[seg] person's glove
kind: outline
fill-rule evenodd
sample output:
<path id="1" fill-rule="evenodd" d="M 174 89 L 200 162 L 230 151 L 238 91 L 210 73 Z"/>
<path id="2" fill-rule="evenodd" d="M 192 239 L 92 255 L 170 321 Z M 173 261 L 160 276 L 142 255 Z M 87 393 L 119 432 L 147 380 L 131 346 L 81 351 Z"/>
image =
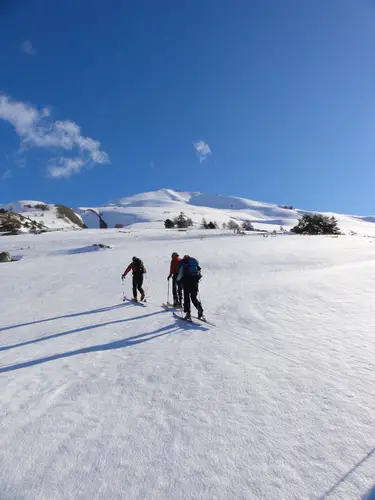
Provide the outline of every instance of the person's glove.
<path id="1" fill-rule="evenodd" d="M 123 274 L 122 273 L 121 279 L 124 280 L 126 276 Z"/>
<path id="2" fill-rule="evenodd" d="M 168 275 L 167 280 L 169 281 L 171 277 L 171 275 Z"/>

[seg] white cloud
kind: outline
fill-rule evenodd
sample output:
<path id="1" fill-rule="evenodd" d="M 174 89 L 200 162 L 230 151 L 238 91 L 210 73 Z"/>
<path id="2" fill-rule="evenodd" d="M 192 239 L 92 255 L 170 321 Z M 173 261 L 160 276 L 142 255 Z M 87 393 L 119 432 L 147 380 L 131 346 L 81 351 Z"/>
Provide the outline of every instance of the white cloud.
<path id="1" fill-rule="evenodd" d="M 4 181 L 8 179 L 12 176 L 12 172 L 10 168 L 6 169 L 4 173 L 2 174 L 1 179 L 3 181 Z"/>
<path id="2" fill-rule="evenodd" d="M 208 144 L 201 140 L 198 141 L 193 143 L 193 145 L 197 153 L 197 156 L 200 162 L 201 163 L 202 163 L 206 160 L 208 156 L 212 154 L 211 148 Z"/>
<path id="3" fill-rule="evenodd" d="M 21 46 L 22 51 L 29 55 L 36 55 L 37 53 L 37 52 L 33 46 L 31 41 L 29 40 L 27 40 L 23 42 Z"/>
<path id="4" fill-rule="evenodd" d="M 13 101 L 5 95 L 0 95 L 0 119 L 8 122 L 14 127 L 21 140 L 21 151 L 25 152 L 28 148 L 41 148 L 50 150 L 59 149 L 74 152 L 74 157 L 69 156 L 53 158 L 48 164 L 49 175 L 55 178 L 67 177 L 80 171 L 86 166 L 109 163 L 108 153 L 100 150 L 101 142 L 82 136 L 80 128 L 75 122 L 67 120 L 63 121 L 52 121 L 50 109 L 46 108 L 40 110 L 23 102 Z"/>
<path id="5" fill-rule="evenodd" d="M 50 177 L 59 179 L 64 178 L 69 178 L 72 174 L 77 173 L 85 166 L 85 161 L 79 157 L 71 158 L 61 157 L 51 159 L 48 163 L 48 172 Z"/>

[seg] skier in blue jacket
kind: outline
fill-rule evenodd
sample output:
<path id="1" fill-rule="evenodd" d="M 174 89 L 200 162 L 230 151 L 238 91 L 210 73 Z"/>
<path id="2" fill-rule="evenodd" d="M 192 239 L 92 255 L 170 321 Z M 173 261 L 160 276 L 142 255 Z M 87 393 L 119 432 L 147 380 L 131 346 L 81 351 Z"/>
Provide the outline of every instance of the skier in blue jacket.
<path id="1" fill-rule="evenodd" d="M 203 308 L 201 303 L 197 297 L 199 290 L 199 281 L 201 277 L 201 269 L 197 260 L 186 254 L 179 264 L 179 273 L 177 279 L 178 282 L 182 282 L 184 293 L 184 305 L 185 319 L 191 321 L 191 300 L 198 311 L 198 318 L 203 320 Z"/>

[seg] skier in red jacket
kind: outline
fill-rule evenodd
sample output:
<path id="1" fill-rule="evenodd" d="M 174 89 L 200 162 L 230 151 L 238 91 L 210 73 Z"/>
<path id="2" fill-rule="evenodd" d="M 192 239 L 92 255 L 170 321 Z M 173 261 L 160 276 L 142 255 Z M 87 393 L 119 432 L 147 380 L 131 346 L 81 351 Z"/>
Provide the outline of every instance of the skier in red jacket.
<path id="1" fill-rule="evenodd" d="M 179 256 L 175 251 L 172 255 L 172 259 L 170 265 L 170 272 L 167 278 L 168 281 L 172 277 L 173 307 L 182 307 L 182 288 L 183 290 L 182 282 L 177 282 L 177 279 L 179 271 L 179 263 L 181 262 L 181 258 Z"/>
<path id="2" fill-rule="evenodd" d="M 136 257 L 133 257 L 131 262 L 122 275 L 122 279 L 125 279 L 126 275 L 132 270 L 133 286 L 133 295 L 134 301 L 137 301 L 137 288 L 140 293 L 141 295 L 140 301 L 145 301 L 145 293 L 142 287 L 143 283 L 143 276 L 147 271 L 143 264 L 142 260 Z"/>

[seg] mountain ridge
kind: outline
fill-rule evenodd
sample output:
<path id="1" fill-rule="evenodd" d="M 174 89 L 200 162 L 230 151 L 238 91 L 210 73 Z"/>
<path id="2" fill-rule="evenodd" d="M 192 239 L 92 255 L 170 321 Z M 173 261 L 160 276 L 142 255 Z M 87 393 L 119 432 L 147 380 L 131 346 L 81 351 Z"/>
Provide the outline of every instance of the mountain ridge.
<path id="1" fill-rule="evenodd" d="M 257 201 L 241 197 L 175 190 L 168 188 L 162 188 L 155 191 L 144 192 L 112 200 L 107 203 L 90 208 L 98 211 L 109 227 L 122 226 L 145 228 L 163 228 L 165 219 L 176 217 L 182 212 L 192 219 L 195 227 L 199 227 L 203 218 L 217 222 L 219 226 L 232 220 L 240 223 L 246 221 L 251 222 L 256 229 L 269 231 L 280 230 L 280 226 L 289 230 L 297 224 L 299 217 L 305 213 L 319 213 L 336 217 L 343 232 L 352 231 L 361 234 L 370 234 L 375 236 L 375 217 L 369 216 L 356 216 L 299 209 L 289 206 Z M 98 218 L 86 211 L 90 207 L 81 207 L 76 209 L 83 219 L 88 228 L 98 228 Z"/>
<path id="2" fill-rule="evenodd" d="M 84 225 L 89 228 L 107 228 L 133 227 L 149 229 L 158 229 L 164 227 L 164 221 L 168 218 L 175 218 L 181 211 L 193 220 L 195 228 L 200 227 L 203 218 L 207 220 L 216 222 L 220 227 L 231 220 L 238 222 L 251 222 L 256 230 L 279 231 L 281 226 L 287 230 L 295 226 L 300 216 L 306 213 L 319 213 L 336 217 L 343 232 L 355 232 L 365 235 L 375 235 L 375 216 L 360 216 L 305 210 L 289 206 L 257 201 L 241 197 L 216 194 L 209 194 L 196 191 L 191 191 L 174 190 L 170 188 L 161 188 L 157 190 L 134 194 L 130 196 L 113 199 L 101 205 L 93 206 L 82 206 L 72 209 L 73 213 L 78 216 Z M 0 206 L 4 209 L 11 209 L 43 223 L 51 230 L 62 230 L 77 229 L 81 225 L 57 214 L 58 205 L 49 204 L 39 201 L 22 200 Z M 34 208 L 42 206 L 48 207 L 45 211 Z"/>

